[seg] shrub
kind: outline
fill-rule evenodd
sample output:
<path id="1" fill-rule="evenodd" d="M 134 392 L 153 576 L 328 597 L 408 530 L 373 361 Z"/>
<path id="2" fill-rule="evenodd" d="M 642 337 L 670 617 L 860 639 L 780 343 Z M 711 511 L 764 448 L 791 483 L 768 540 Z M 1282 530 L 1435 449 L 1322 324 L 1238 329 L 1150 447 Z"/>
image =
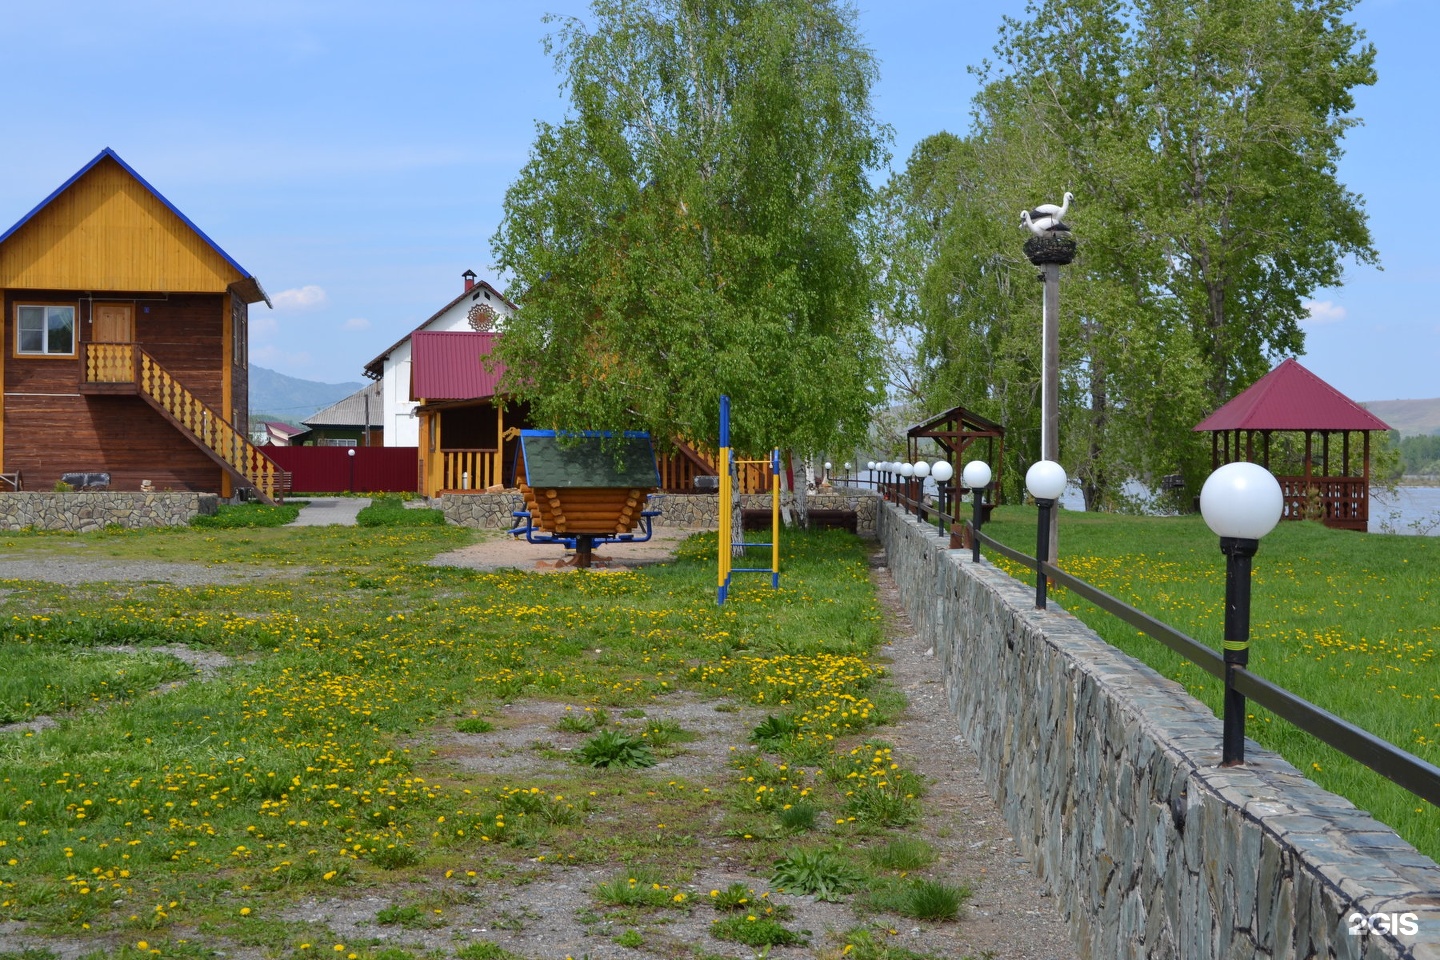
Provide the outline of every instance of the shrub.
<path id="1" fill-rule="evenodd" d="M 842 894 L 850 892 L 866 884 L 868 877 L 854 866 L 831 851 L 823 850 L 799 850 L 775 862 L 771 882 L 782 891 L 816 895 L 818 900 L 836 902 Z"/>
<path id="2" fill-rule="evenodd" d="M 596 768 L 618 767 L 623 768 L 636 768 L 654 766 L 656 760 L 648 744 L 642 740 L 622 731 L 606 730 L 585 742 L 578 752 L 579 761 Z"/>

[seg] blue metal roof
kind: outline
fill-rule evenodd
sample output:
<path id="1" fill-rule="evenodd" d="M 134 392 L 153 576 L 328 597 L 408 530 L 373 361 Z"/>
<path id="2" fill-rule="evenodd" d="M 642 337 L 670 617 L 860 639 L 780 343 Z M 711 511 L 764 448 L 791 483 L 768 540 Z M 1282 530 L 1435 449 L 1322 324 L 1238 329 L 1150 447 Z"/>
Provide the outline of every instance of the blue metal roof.
<path id="1" fill-rule="evenodd" d="M 90 161 L 20 219 L 0 236 L 0 245 L 4 242 L 105 158 L 109 157 L 146 189 L 208 245 L 243 278 L 254 282 L 257 290 L 268 305 L 270 301 L 257 280 L 160 192 L 110 148 L 106 147 Z"/>

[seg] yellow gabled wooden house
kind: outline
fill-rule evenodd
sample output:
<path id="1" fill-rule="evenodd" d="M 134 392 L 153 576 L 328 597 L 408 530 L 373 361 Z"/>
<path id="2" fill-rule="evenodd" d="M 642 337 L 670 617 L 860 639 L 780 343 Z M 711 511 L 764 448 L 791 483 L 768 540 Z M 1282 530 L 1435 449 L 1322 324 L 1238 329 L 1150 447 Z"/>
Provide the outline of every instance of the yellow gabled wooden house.
<path id="1" fill-rule="evenodd" d="M 146 479 L 152 488 L 215 492 L 229 497 L 235 487 L 250 487 L 265 501 L 278 495 L 279 468 L 248 440 L 248 306 L 268 299 L 259 282 L 108 147 L 0 236 L 0 295 L 4 295 L 3 348 L 0 352 L 0 473 L 22 478 L 27 489 L 49 489 L 67 472 L 108 472 L 111 489 L 139 490 Z"/>

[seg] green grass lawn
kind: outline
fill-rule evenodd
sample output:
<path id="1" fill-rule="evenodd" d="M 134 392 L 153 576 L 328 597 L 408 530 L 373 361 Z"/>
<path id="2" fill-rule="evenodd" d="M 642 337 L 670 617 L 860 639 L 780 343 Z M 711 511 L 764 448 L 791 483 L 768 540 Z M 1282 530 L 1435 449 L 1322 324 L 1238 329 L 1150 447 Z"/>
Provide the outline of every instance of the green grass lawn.
<path id="1" fill-rule="evenodd" d="M 1263 539 L 1253 562 L 1250 670 L 1431 763 L 1440 761 L 1440 538 L 1357 533 L 1327 529 L 1317 523 L 1283 523 Z M 1220 650 L 1222 636 L 1225 562 L 1216 538 L 1198 517 L 1146 518 L 1064 511 L 1059 517 L 1060 568 Z M 1318 784 L 1349 799 L 1390 825 L 1431 858 L 1440 859 L 1440 811 L 1252 703 L 1246 733 L 1287 758 Z M 1224 685 L 1158 643 L 1066 591 L 1057 589 L 1050 595 L 1112 643 L 1180 683 L 1219 714 Z M 1027 554 L 1034 552 L 1036 509 L 1024 507 L 998 508 L 984 532 Z M 997 558 L 1020 579 L 1033 583 L 1034 573 Z"/>
<path id="2" fill-rule="evenodd" d="M 183 587 L 162 582 L 52 583 L 41 579 L 0 582 L 0 714 L 22 721 L 46 714 L 58 725 L 0 733 L 0 921 L 22 921 L 41 934 L 94 940 L 98 956 L 203 956 L 214 945 L 251 946 L 277 957 L 328 956 L 335 938 L 320 925 L 282 917 L 286 904 L 378 892 L 397 899 L 375 922 L 404 928 L 443 926 L 454 909 L 476 909 L 466 886 L 491 880 L 515 886 L 567 864 L 626 864 L 655 871 L 665 901 L 625 907 L 625 922 L 646 930 L 700 906 L 675 889 L 712 861 L 708 845 L 719 840 L 760 877 L 780 858 L 840 847 L 835 876 L 890 890 L 900 872 L 872 864 L 864 850 L 902 837 L 920 815 L 922 784 L 876 735 L 904 706 L 870 655 L 882 636 L 864 542 L 840 532 L 786 538 L 781 588 L 740 576 L 725 607 L 715 605 L 715 534 L 690 539 L 675 562 L 632 571 L 542 575 L 431 566 L 428 558 L 473 541 L 475 533 L 445 526 L 259 527 L 0 537 L 0 553 L 14 560 L 197 562 L 216 575 L 217 584 Z M 648 720 L 646 711 L 676 695 L 767 716 L 751 738 L 760 746 L 707 783 L 684 783 L 646 770 L 708 731 Z M 457 736 L 483 736 L 522 703 L 574 705 L 550 736 L 593 736 L 575 763 L 543 737 L 524 752 L 561 766 L 559 774 L 467 773 L 446 760 Z M 204 678 L 170 655 L 179 646 L 227 658 L 216 676 Z M 801 940 L 781 906 L 744 935 Z M 370 945 L 352 953 L 362 960 L 410 956 Z M 593 915 L 612 909 L 597 891 Z"/>

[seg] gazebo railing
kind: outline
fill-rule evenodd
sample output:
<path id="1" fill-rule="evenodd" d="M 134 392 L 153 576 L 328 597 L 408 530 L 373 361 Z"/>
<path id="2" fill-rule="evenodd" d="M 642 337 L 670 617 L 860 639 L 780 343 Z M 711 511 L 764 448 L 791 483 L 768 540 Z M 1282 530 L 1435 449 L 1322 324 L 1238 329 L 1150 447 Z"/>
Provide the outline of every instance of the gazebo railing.
<path id="1" fill-rule="evenodd" d="M 1355 526 L 1363 530 L 1368 520 L 1369 491 L 1366 477 L 1309 476 L 1277 476 L 1284 499 L 1283 519 L 1318 519 L 1333 526 Z"/>

